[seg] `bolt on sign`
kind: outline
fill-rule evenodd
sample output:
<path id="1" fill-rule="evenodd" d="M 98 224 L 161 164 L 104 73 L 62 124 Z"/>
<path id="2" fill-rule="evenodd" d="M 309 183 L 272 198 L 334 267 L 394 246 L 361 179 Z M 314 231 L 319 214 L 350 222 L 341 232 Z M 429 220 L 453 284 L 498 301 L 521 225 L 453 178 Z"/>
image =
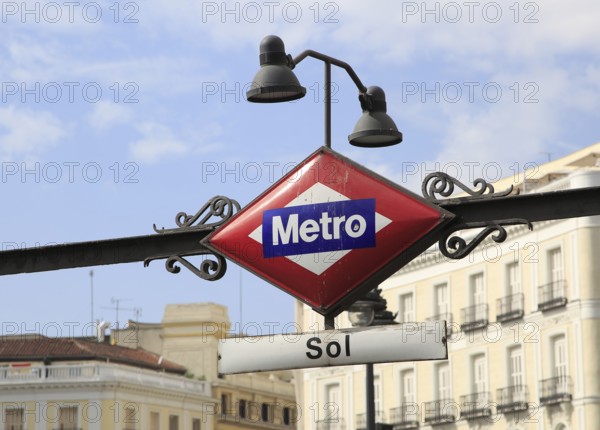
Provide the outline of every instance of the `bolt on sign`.
<path id="1" fill-rule="evenodd" d="M 202 241 L 204 245 L 220 253 L 305 303 L 323 315 L 335 315 L 395 272 L 436 242 L 442 227 L 453 218 L 453 214 L 433 204 L 328 148 L 322 147 L 311 155 L 217 230 Z"/>

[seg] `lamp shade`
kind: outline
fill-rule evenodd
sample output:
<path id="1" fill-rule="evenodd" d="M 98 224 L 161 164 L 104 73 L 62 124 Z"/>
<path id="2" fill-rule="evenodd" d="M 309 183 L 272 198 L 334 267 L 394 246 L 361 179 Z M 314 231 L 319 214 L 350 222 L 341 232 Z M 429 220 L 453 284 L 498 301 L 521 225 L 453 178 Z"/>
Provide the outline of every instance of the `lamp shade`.
<path id="1" fill-rule="evenodd" d="M 384 91 L 380 87 L 372 86 L 367 89 L 366 96 L 361 95 L 359 98 L 363 109 L 363 113 L 356 124 L 352 133 L 348 137 L 350 144 L 361 147 L 381 147 L 390 146 L 401 142 L 403 137 L 401 132 L 397 128 L 394 122 L 386 112 L 386 103 Z"/>
<path id="2" fill-rule="evenodd" d="M 306 89 L 302 87 L 292 70 L 293 64 L 290 57 L 286 55 L 284 44 L 281 38 L 273 35 L 264 37 L 260 45 L 260 69 L 255 76 L 250 88 L 246 94 L 248 102 L 268 103 L 290 101 L 302 98 L 306 93 Z"/>

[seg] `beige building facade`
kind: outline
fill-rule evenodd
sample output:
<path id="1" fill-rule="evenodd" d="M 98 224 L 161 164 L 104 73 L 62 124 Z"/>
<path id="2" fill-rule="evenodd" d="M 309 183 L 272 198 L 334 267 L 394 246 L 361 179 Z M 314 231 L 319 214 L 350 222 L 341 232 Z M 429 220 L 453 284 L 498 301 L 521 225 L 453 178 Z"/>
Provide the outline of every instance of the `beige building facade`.
<path id="1" fill-rule="evenodd" d="M 114 341 L 122 345 L 147 349 L 186 367 L 189 379 L 208 382 L 216 401 L 213 413 L 215 421 L 215 428 L 219 430 L 242 429 L 287 429 L 296 427 L 297 417 L 296 395 L 292 372 L 282 372 L 229 375 L 218 375 L 218 341 L 224 337 L 240 335 L 232 332 L 226 307 L 213 303 L 167 304 L 162 322 L 154 324 L 137 323 L 130 321 L 128 330 L 121 330 L 113 334 Z"/>
<path id="2" fill-rule="evenodd" d="M 0 405 L 2 416 L 1 429 L 8 430 L 139 430 L 145 429 L 194 430 L 214 428 L 215 418 L 212 413 L 215 403 L 209 383 L 191 380 L 183 376 L 185 368 L 146 351 L 137 350 L 129 351 L 125 348 L 90 340 L 66 338 L 51 338 L 39 336 L 13 336 L 2 339 L 0 347 Z"/>
<path id="3" fill-rule="evenodd" d="M 430 249 L 380 285 L 389 310 L 398 311 L 397 322 L 411 324 L 427 321 L 444 320 L 448 322 L 448 360 L 375 365 L 375 404 L 377 420 L 396 429 L 460 429 L 555 430 L 596 429 L 600 422 L 600 244 L 600 220 L 599 216 L 536 223 L 532 232 L 525 226 L 508 227 L 508 240 L 499 244 L 487 239 L 471 254 L 462 260 L 449 260 L 434 249 Z M 342 367 L 298 371 L 297 377 L 303 414 L 301 428 L 347 430 L 365 428 L 365 366 Z M 514 185 L 522 192 L 541 192 L 600 185 L 600 143 L 495 184 L 496 191 Z M 297 304 L 297 320 L 306 330 L 314 329 L 323 319 L 305 306 Z M 339 328 L 350 326 L 345 313 L 335 319 Z M 473 237 L 474 232 L 462 232 L 466 241 Z"/>

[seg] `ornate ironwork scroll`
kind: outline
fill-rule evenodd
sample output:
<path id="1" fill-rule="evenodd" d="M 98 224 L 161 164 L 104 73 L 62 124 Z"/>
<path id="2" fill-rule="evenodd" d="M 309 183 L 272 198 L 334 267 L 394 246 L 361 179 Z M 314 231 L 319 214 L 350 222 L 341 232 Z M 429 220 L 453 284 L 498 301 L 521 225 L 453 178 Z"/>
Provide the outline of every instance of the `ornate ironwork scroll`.
<path id="1" fill-rule="evenodd" d="M 179 231 L 183 229 L 211 230 L 222 224 L 234 215 L 234 213 L 240 210 L 240 206 L 237 201 L 223 196 L 216 196 L 209 200 L 195 215 L 190 215 L 185 212 L 179 212 L 174 219 L 178 227 L 170 229 L 161 228 L 157 229 L 155 224 L 152 226 L 157 233 L 163 233 Z M 206 223 L 212 217 L 221 218 L 216 221 L 211 223 Z"/>
<path id="2" fill-rule="evenodd" d="M 154 260 L 166 258 L 165 265 L 168 272 L 176 274 L 180 272 L 181 268 L 178 263 L 185 267 L 193 273 L 202 279 L 212 281 L 222 278 L 226 271 L 227 267 L 226 261 L 223 256 L 207 250 L 202 250 L 197 253 L 181 255 L 161 256 L 147 258 L 144 262 L 144 266 L 146 267 Z M 211 256 L 202 260 L 198 267 L 195 266 L 184 257 L 198 255 Z"/>
<path id="3" fill-rule="evenodd" d="M 190 215 L 184 212 L 180 212 L 176 215 L 175 220 L 178 227 L 169 229 L 162 228 L 158 229 L 153 225 L 154 230 L 159 234 L 174 233 L 185 231 L 196 231 L 210 233 L 232 217 L 240 208 L 239 203 L 235 200 L 222 196 L 215 196 L 204 205 L 196 214 Z M 193 252 L 152 256 L 143 260 L 146 268 L 153 260 L 166 259 L 165 266 L 170 273 L 179 273 L 183 266 L 202 279 L 212 281 L 220 279 L 225 274 L 227 266 L 225 258 L 221 255 L 209 250 L 198 243 L 198 250 Z M 199 255 L 206 256 L 197 267 L 184 257 L 195 256 Z M 217 218 L 216 222 L 208 222 L 212 218 Z"/>
<path id="4" fill-rule="evenodd" d="M 438 195 L 446 199 L 454 193 L 456 186 L 465 192 L 470 195 L 462 198 L 466 200 L 502 197 L 509 195 L 513 190 L 513 186 L 506 190 L 499 192 L 495 192 L 493 185 L 481 178 L 476 179 L 473 183 L 474 189 L 470 188 L 456 179 L 445 173 L 441 172 L 437 172 L 427 175 L 422 184 L 422 194 L 429 202 L 438 203 L 445 201 L 435 196 Z"/>
<path id="5" fill-rule="evenodd" d="M 505 242 L 507 237 L 507 233 L 504 226 L 526 224 L 531 231 L 534 228 L 530 222 L 524 219 L 508 219 L 504 220 L 485 222 L 461 223 L 455 224 L 443 234 L 439 241 L 439 248 L 441 253 L 448 258 L 455 259 L 462 259 L 475 249 L 483 240 L 494 233 L 497 233 L 490 238 L 497 243 Z M 459 231 L 474 228 L 483 228 L 469 243 L 463 238 L 459 236 L 451 236 Z"/>

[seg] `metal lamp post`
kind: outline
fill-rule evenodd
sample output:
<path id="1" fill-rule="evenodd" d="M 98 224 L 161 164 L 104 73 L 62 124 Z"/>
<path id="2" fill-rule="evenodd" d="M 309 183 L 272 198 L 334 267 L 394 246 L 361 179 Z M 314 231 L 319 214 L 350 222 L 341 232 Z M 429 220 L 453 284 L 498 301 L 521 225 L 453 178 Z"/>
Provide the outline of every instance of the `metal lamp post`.
<path id="1" fill-rule="evenodd" d="M 254 77 L 251 87 L 247 92 L 247 101 L 261 103 L 268 103 L 292 101 L 304 97 L 306 89 L 300 85 L 299 81 L 293 72 L 295 66 L 307 57 L 317 58 L 325 63 L 325 112 L 324 116 L 325 134 L 325 146 L 331 149 L 331 64 L 345 69 L 359 90 L 359 99 L 363 112 L 352 133 L 348 137 L 350 144 L 361 147 L 384 147 L 394 145 L 402 141 L 402 133 L 398 131 L 394 122 L 386 113 L 385 92 L 378 86 L 365 87 L 351 67 L 346 63 L 330 56 L 311 50 L 306 50 L 294 58 L 285 53 L 284 43 L 279 37 L 271 35 L 262 39 L 260 46 L 260 69 Z"/>
<path id="2" fill-rule="evenodd" d="M 352 325 L 360 327 L 397 324 L 394 320 L 396 315 L 387 310 L 387 302 L 381 295 L 381 289 L 374 289 L 368 293 L 364 298 L 357 301 L 349 307 L 348 312 L 349 319 Z M 366 418 L 367 430 L 375 430 L 376 426 L 375 408 L 374 387 L 374 375 L 372 363 L 366 363 Z"/>

